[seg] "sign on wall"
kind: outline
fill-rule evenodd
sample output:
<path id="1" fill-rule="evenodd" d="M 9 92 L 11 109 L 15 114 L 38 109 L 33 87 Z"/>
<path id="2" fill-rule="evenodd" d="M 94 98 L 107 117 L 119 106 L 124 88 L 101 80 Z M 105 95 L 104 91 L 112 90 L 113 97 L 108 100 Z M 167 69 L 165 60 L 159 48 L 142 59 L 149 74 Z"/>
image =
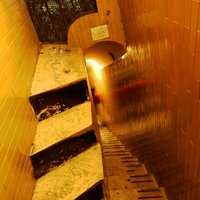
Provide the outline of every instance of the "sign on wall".
<path id="1" fill-rule="evenodd" d="M 107 23 L 106 25 L 103 25 L 91 28 L 92 38 L 94 41 L 106 38 L 110 37 L 109 36 L 108 27 Z"/>

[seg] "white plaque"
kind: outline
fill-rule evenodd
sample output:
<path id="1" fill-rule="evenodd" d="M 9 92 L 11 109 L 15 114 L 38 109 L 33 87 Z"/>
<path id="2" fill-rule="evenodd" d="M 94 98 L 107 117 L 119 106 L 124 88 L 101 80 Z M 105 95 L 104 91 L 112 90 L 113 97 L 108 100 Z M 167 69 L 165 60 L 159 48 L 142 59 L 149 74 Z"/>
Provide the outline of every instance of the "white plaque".
<path id="1" fill-rule="evenodd" d="M 109 37 L 108 26 L 106 25 L 102 25 L 100 26 L 91 28 L 92 38 L 94 41 L 102 39 L 107 38 Z"/>

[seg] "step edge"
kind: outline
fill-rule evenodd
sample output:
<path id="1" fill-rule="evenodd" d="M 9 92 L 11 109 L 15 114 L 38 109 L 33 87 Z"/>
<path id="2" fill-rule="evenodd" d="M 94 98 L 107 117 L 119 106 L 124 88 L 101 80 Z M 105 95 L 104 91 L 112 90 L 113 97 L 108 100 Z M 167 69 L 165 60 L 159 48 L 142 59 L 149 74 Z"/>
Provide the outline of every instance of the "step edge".
<path id="1" fill-rule="evenodd" d="M 45 147 L 47 148 L 44 148 L 38 151 L 34 152 L 33 153 L 33 149 L 34 147 L 31 148 L 31 151 L 29 155 L 30 157 L 35 155 L 49 148 L 53 147 L 53 146 L 58 144 L 66 140 L 81 136 L 82 135 L 88 132 L 89 131 L 95 130 L 94 129 L 93 124 L 89 125 L 91 126 L 86 127 L 86 128 L 81 130 L 77 132 L 72 135 L 70 135 L 70 136 L 58 141 L 55 143 L 51 145 L 47 146 Z"/>
<path id="2" fill-rule="evenodd" d="M 33 93 L 30 93 L 29 98 L 33 98 L 46 93 L 55 91 L 69 86 L 74 85 L 80 82 L 85 80 L 86 81 L 87 81 L 87 77 L 85 75 L 85 77 L 78 79 L 69 83 L 64 84 L 54 88 L 52 88 L 48 90 L 42 91 L 37 93 L 31 94 Z"/>

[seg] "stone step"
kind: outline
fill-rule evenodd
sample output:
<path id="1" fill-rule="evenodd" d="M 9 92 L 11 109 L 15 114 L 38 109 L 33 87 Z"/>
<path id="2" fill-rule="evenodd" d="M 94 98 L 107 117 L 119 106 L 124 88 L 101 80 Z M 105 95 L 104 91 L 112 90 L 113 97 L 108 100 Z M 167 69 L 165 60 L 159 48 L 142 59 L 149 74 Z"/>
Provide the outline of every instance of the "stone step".
<path id="1" fill-rule="evenodd" d="M 161 188 L 152 188 L 154 189 L 149 188 L 151 189 L 146 189 L 144 190 L 140 189 L 136 190 L 132 189 L 126 189 L 112 190 L 110 191 L 109 200 L 143 200 L 167 200 L 164 190 Z M 146 192 L 147 191 L 149 192 Z"/>
<path id="2" fill-rule="evenodd" d="M 157 183 L 153 175 L 154 174 L 150 174 L 146 173 L 147 174 L 142 174 L 130 175 L 128 179 L 126 180 L 132 185 L 131 187 L 135 189 L 139 188 L 142 189 L 151 188 L 158 187 Z"/>
<path id="3" fill-rule="evenodd" d="M 110 176 L 105 178 L 106 186 L 107 186 L 106 189 L 110 191 L 110 190 L 127 189 L 140 189 L 153 188 L 157 188 L 158 186 L 152 174 L 142 174 L 142 173 L 135 175 L 128 175 L 125 173 L 120 173 L 122 174 L 115 176 L 117 175 Z"/>
<path id="4" fill-rule="evenodd" d="M 79 136 L 75 137 L 71 137 L 56 144 L 42 151 L 31 156 L 31 160 L 33 165 L 35 176 L 36 179 L 42 176 L 69 159 L 85 151 L 96 144 L 97 142 L 95 133 L 93 130 L 85 133 Z"/>
<path id="5" fill-rule="evenodd" d="M 85 62 L 83 53 L 81 48 L 70 47 L 65 44 L 42 44 L 35 72 L 33 79 L 31 91 L 31 95 L 29 96 L 34 96 L 45 92 L 58 89 L 81 80 L 86 80 Z"/>
<path id="6" fill-rule="evenodd" d="M 164 188 L 160 187 L 156 188 L 150 188 L 140 189 L 136 190 L 137 194 L 137 199 L 141 199 L 146 200 L 144 199 L 155 200 L 167 200 L 166 194 Z"/>
<path id="7" fill-rule="evenodd" d="M 73 136 L 73 137 L 81 135 L 86 132 L 92 129 L 92 123 L 91 104 L 90 102 L 86 102 L 82 104 L 81 104 L 54 116 L 38 123 L 38 125 L 35 137 L 33 143 L 32 148 L 31 155 L 33 155 L 59 142 Z"/>
<path id="8" fill-rule="evenodd" d="M 106 164 L 105 163 L 107 176 L 119 176 L 120 174 L 129 175 L 134 175 L 145 174 L 147 173 L 147 169 L 146 169 L 145 165 L 141 164 L 137 165 L 137 167 L 127 168 L 125 166 L 121 165 L 116 166 L 115 164 L 115 167 L 112 163 L 112 165 Z"/>
<path id="9" fill-rule="evenodd" d="M 117 165 L 121 165 L 123 166 L 131 164 L 141 164 L 139 160 L 137 158 L 133 157 L 132 158 L 127 160 L 128 159 L 122 159 L 119 157 L 104 157 L 105 162 L 108 162 L 110 166 L 114 166 L 113 167 Z"/>
<path id="10" fill-rule="evenodd" d="M 91 195 L 91 188 L 94 192 L 94 185 L 99 187 L 99 183 L 103 180 L 103 176 L 102 161 L 101 154 L 100 145 L 96 145 L 86 151 L 71 159 L 56 168 L 50 172 L 43 176 L 37 180 L 32 200 L 44 200 L 48 199 L 57 200 L 65 200 L 80 199 L 81 195 L 85 194 L 86 196 L 87 192 Z M 99 200 L 102 198 L 98 199 L 94 198 L 95 200 Z M 100 194 L 96 196 L 101 196 Z"/>
<path id="11" fill-rule="evenodd" d="M 86 79 L 72 84 L 67 86 L 63 88 L 52 91 L 50 91 L 33 96 L 29 97 L 29 100 L 33 108 L 38 121 L 41 121 L 52 116 L 71 108 L 75 106 L 83 103 L 88 100 L 88 91 Z"/>
<path id="12" fill-rule="evenodd" d="M 38 123 L 37 131 L 35 138 L 33 142 L 33 146 L 31 154 L 31 159 L 33 166 L 36 179 L 42 176 L 72 157 L 76 156 L 89 148 L 97 143 L 95 132 L 92 126 L 91 111 L 91 107 L 90 102 L 86 102 L 83 104 L 79 105 L 59 114 Z"/>

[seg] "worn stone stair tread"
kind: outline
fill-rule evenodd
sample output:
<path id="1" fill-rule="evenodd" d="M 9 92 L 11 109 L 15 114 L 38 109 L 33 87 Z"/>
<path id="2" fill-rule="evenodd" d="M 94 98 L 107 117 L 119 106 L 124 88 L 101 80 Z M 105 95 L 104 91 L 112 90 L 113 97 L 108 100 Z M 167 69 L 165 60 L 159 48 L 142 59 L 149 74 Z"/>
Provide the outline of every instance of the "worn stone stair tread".
<path id="1" fill-rule="evenodd" d="M 123 160 L 119 157 L 106 157 L 106 158 L 104 157 L 105 162 L 110 164 L 108 165 L 112 167 L 115 167 L 117 165 L 122 165 L 124 166 L 132 164 L 140 164 L 140 162 L 137 158 L 133 158 L 128 160 Z"/>
<path id="2" fill-rule="evenodd" d="M 86 79 L 85 66 L 85 62 L 83 53 L 81 48 L 70 47 L 65 44 L 42 44 L 37 64 L 35 72 L 33 79 L 31 91 L 31 96 L 32 96 L 48 91 L 58 89 L 80 80 Z"/>
<path id="3" fill-rule="evenodd" d="M 38 123 L 38 125 L 35 137 L 33 143 L 32 148 L 31 155 L 35 154 L 61 141 L 65 139 L 73 136 L 74 137 L 80 135 L 89 130 L 92 129 L 92 121 L 91 104 L 90 102 L 86 102 L 84 103 L 76 106 L 61 113 L 60 113 Z"/>
<path id="4" fill-rule="evenodd" d="M 47 174 L 43 176 L 37 180 L 32 200 L 61 200 L 70 200 L 75 199 L 85 192 L 90 188 L 103 179 L 102 159 L 101 156 L 101 149 L 99 143 L 88 150 L 69 160 L 56 168 Z"/>
<path id="5" fill-rule="evenodd" d="M 139 193 L 138 190 L 134 189 L 125 189 L 111 190 L 110 192 L 109 199 L 112 200 L 140 200 L 138 199 L 143 200 L 167 200 L 165 193 L 159 188 L 153 188 L 153 190 L 157 190 L 159 192 L 153 192 L 153 191 L 146 193 L 147 192 L 141 193 Z M 152 190 L 151 188 L 150 190 Z"/>
<path id="6" fill-rule="evenodd" d="M 135 188 L 143 188 L 141 189 L 149 188 L 153 188 L 158 187 L 158 185 L 153 175 L 151 174 L 138 174 L 136 175 L 130 176 L 128 180 L 129 182 L 129 184 L 130 182 L 132 186 L 130 187 Z"/>
<path id="7" fill-rule="evenodd" d="M 152 174 L 143 174 L 133 175 L 132 177 L 127 175 L 122 173 L 121 175 L 117 175 L 106 177 L 105 180 L 107 184 L 107 189 L 111 190 L 120 189 L 128 189 L 145 188 L 157 188 L 158 186 L 154 179 Z M 135 182 L 136 183 L 131 182 L 134 180 Z M 152 181 L 149 181 L 150 180 Z M 133 177 L 134 176 L 134 178 Z"/>
<path id="8" fill-rule="evenodd" d="M 156 199 L 160 200 L 159 199 L 167 200 L 166 194 L 164 188 L 160 187 L 156 188 L 149 188 L 141 189 L 137 189 L 137 193 L 138 199 L 149 199 L 151 200 Z"/>
<path id="9" fill-rule="evenodd" d="M 118 176 L 122 174 L 137 175 L 147 173 L 147 170 L 145 166 L 143 164 L 141 167 L 135 168 L 130 168 L 128 169 L 123 166 L 116 166 L 115 168 L 112 166 L 105 166 L 107 167 L 106 171 L 108 176 Z"/>
<path id="10" fill-rule="evenodd" d="M 117 199 L 121 200 L 122 199 L 126 200 L 126 197 L 132 197 L 129 199 L 151 199 L 149 200 L 159 199 L 166 200 L 167 198 L 165 193 L 164 188 L 159 188 L 152 174 L 143 174 L 131 176 L 121 174 L 120 176 L 113 176 L 105 177 L 105 182 L 107 193 L 107 194 L 111 195 L 109 199 L 113 200 Z M 135 179 L 137 183 L 134 184 L 130 182 L 133 180 Z M 148 180 L 152 180 L 152 182 L 148 182 Z M 147 180 L 147 182 L 144 181 Z"/>

